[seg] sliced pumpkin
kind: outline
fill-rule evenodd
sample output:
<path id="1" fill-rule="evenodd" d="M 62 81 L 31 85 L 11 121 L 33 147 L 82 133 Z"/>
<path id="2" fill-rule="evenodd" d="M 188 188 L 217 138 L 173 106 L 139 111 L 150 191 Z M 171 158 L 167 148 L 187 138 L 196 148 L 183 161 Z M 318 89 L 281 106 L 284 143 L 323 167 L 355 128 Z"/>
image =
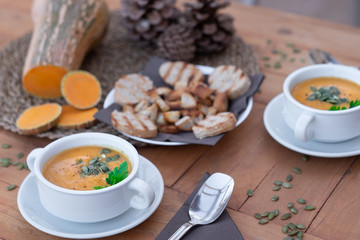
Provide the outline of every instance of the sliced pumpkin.
<path id="1" fill-rule="evenodd" d="M 61 85 L 61 91 L 63 96 L 67 102 L 69 104 L 78 109 L 88 109 L 93 107 L 100 102 L 102 92 L 100 83 L 95 76 L 88 72 L 79 70 L 77 71 L 73 71 L 69 72 L 62 78 Z"/>
<path id="2" fill-rule="evenodd" d="M 59 119 L 57 123 L 57 127 L 61 129 L 76 129 L 89 127 L 93 125 L 96 121 L 96 120 L 93 116 L 98 110 L 97 108 L 93 108 L 85 110 L 80 110 L 75 108 L 70 105 L 66 105 L 62 106 L 62 112 Z"/>
<path id="3" fill-rule="evenodd" d="M 25 110 L 18 118 L 15 124 L 22 134 L 31 135 L 46 131 L 50 129 L 55 126 L 58 119 L 61 113 L 62 109 L 60 105 L 56 103 L 47 103 L 45 104 L 31 107 Z"/>

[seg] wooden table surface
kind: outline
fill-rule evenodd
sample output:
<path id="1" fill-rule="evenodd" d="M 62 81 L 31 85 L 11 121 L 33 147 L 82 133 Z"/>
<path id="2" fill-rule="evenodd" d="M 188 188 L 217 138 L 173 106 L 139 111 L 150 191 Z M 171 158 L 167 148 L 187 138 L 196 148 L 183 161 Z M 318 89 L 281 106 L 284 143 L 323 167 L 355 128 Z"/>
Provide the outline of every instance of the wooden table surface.
<path id="1" fill-rule="evenodd" d="M 281 226 L 289 221 L 282 220 L 278 217 L 266 225 L 260 225 L 253 215 L 257 212 L 279 209 L 281 214 L 287 212 L 287 202 L 294 202 L 300 196 L 316 207 L 316 211 L 306 212 L 297 204 L 299 212 L 290 219 L 293 223 L 301 223 L 307 226 L 304 239 L 313 240 L 328 239 L 360 239 L 360 162 L 358 156 L 342 158 L 330 158 L 310 157 L 308 161 L 304 161 L 301 154 L 288 149 L 276 142 L 267 132 L 263 123 L 263 112 L 270 100 L 282 92 L 282 85 L 286 76 L 295 69 L 310 64 L 307 58 L 307 49 L 317 47 L 332 53 L 341 63 L 360 66 L 360 29 L 352 27 L 258 7 L 248 7 L 234 2 L 226 11 L 234 16 L 237 32 L 258 54 L 261 70 L 267 76 L 261 87 L 262 91 L 254 96 L 254 105 L 251 113 L 244 123 L 226 135 L 217 145 L 212 147 L 194 145 L 170 147 L 156 146 L 138 148 L 139 153 L 154 163 L 159 169 L 165 181 L 165 193 L 160 205 L 153 215 L 140 225 L 124 233 L 103 239 L 154 239 L 161 231 L 190 194 L 204 172 L 223 172 L 235 178 L 235 188 L 227 209 L 243 235 L 245 239 L 282 239 L 286 236 L 281 231 Z M 26 222 L 18 210 L 16 200 L 18 189 L 7 191 L 6 187 L 10 184 L 20 185 L 29 172 L 24 170 L 20 171 L 13 166 L 6 168 L 0 167 L 0 239 L 12 240 L 17 239 L 62 239 L 39 231 Z M 0 0 L 0 49 L 32 29 L 30 14 L 31 1 Z M 29 153 L 33 148 L 46 146 L 51 140 L 16 135 L 0 128 L 0 144 L 8 143 L 12 145 L 11 149 L 0 149 L 0 157 L 14 157 L 19 152 Z M 272 189 L 274 180 L 284 180 L 289 173 L 294 174 L 293 188 L 276 192 L 280 197 L 280 201 L 272 202 L 271 198 L 275 193 Z M 281 56 L 272 54 L 272 49 L 279 49 L 286 53 L 286 60 L 281 60 Z M 302 169 L 302 174 L 298 175 L 291 172 L 294 165 Z M 118 1 L 109 1 L 110 8 L 115 9 L 120 7 Z M 301 52 L 293 53 L 287 43 L 293 43 Z M 266 61 L 261 59 L 265 56 L 270 56 L 271 67 L 265 67 Z M 248 189 L 254 189 L 254 195 L 249 198 L 246 193 Z M 273 68 L 275 61 L 281 61 L 281 68 Z M 26 161 L 24 156 L 20 161 Z"/>

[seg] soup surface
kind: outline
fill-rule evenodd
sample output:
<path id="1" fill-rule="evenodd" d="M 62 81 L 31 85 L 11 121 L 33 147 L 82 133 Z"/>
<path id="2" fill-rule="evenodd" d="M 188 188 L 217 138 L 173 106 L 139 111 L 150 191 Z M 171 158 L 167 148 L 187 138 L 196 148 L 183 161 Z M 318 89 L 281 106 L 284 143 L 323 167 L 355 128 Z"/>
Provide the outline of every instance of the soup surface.
<path id="1" fill-rule="evenodd" d="M 108 185 L 105 180 L 108 176 L 108 173 L 124 162 L 127 162 L 129 175 L 131 171 L 131 164 L 128 158 L 124 153 L 111 149 L 98 146 L 83 146 L 66 150 L 55 155 L 48 160 L 43 169 L 43 174 L 46 179 L 56 185 L 65 188 L 75 190 L 94 190 L 94 186 L 103 186 Z"/>
<path id="2" fill-rule="evenodd" d="M 360 85 L 354 82 L 345 79 L 333 77 L 321 77 L 317 78 L 314 78 L 303 81 L 294 86 L 291 91 L 291 95 L 299 102 L 307 106 L 318 109 L 323 110 L 329 110 L 331 106 L 335 105 L 337 106 L 349 108 L 349 102 L 351 101 L 360 100 Z M 312 99 L 311 95 L 313 95 L 315 89 L 319 90 L 325 87 L 335 87 L 339 90 L 339 94 L 336 96 L 340 99 L 346 99 L 349 101 L 341 102 L 336 104 L 332 103 L 327 100 Z"/>

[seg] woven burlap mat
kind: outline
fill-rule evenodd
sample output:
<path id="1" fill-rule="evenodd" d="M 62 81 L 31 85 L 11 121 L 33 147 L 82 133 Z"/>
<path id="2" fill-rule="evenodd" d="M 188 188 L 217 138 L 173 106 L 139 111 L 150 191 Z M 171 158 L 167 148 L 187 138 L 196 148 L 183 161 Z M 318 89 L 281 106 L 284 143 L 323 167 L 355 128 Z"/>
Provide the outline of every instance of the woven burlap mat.
<path id="1" fill-rule="evenodd" d="M 124 74 L 139 72 L 148 60 L 150 56 L 157 54 L 155 48 L 149 48 L 141 47 L 126 38 L 125 30 L 121 27 L 120 18 L 118 11 L 112 12 L 107 34 L 101 44 L 88 54 L 81 68 L 90 72 L 97 76 L 101 82 L 103 93 L 102 99 L 97 107 L 101 108 L 107 93 L 112 89 L 114 84 L 119 77 Z M 18 117 L 25 109 L 31 106 L 42 104 L 49 101 L 29 95 L 22 87 L 22 70 L 28 47 L 31 37 L 30 33 L 12 42 L 0 52 L 0 126 L 15 133 L 20 133 L 15 124 Z M 242 68 L 248 74 L 252 74 L 259 73 L 259 68 L 255 54 L 250 46 L 246 45 L 240 37 L 235 37 L 230 46 L 226 48 L 223 52 L 209 55 L 200 55 L 192 63 L 212 66 L 216 66 L 224 64 L 232 64 Z M 54 139 L 80 132 L 102 132 L 114 134 L 122 137 L 128 140 L 133 144 L 137 146 L 143 146 L 146 144 L 129 139 L 118 132 L 111 127 L 103 123 L 98 123 L 88 129 L 70 130 L 62 130 L 55 128 L 48 131 L 36 135 L 36 136 Z M 66 104 L 63 98 L 51 101 Z"/>

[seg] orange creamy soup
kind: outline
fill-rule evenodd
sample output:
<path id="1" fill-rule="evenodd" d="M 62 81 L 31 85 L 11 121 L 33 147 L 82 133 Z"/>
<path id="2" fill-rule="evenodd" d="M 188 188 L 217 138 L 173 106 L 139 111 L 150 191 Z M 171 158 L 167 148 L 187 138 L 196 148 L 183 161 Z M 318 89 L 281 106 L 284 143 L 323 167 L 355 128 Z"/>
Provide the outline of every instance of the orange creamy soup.
<path id="1" fill-rule="evenodd" d="M 314 78 L 303 81 L 294 86 L 291 91 L 291 95 L 299 102 L 305 105 L 316 109 L 325 110 L 329 110 L 330 107 L 334 105 L 349 108 L 349 102 L 351 101 L 360 100 L 360 85 L 354 82 L 345 79 L 333 77 L 317 77 L 319 78 Z M 337 88 L 339 90 L 339 94 L 337 95 L 339 99 L 347 99 L 348 101 L 343 102 L 335 104 L 328 102 L 329 100 L 325 101 L 317 99 L 312 99 L 311 95 L 314 94 L 314 88 L 318 89 L 325 87 L 331 88 L 332 86 Z"/>
<path id="2" fill-rule="evenodd" d="M 65 188 L 75 190 L 93 190 L 95 186 L 103 186 L 108 185 L 105 180 L 108 176 L 108 173 L 121 164 L 126 161 L 128 164 L 129 175 L 131 171 L 131 164 L 128 158 L 124 153 L 111 149 L 98 146 L 83 146 L 66 150 L 50 158 L 44 167 L 43 174 L 46 179 L 56 185 Z"/>

